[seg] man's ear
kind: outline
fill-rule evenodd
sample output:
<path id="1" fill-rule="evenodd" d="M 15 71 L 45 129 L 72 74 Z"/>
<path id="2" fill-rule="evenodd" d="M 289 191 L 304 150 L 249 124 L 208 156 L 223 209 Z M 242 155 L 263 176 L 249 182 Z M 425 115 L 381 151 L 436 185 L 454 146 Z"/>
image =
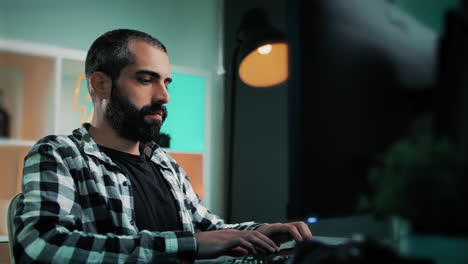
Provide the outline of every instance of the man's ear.
<path id="1" fill-rule="evenodd" d="M 96 97 L 100 99 L 109 99 L 111 94 L 112 85 L 112 81 L 110 77 L 106 74 L 102 72 L 94 72 L 90 77 L 89 81 L 91 86 L 91 88 L 95 96 Z"/>

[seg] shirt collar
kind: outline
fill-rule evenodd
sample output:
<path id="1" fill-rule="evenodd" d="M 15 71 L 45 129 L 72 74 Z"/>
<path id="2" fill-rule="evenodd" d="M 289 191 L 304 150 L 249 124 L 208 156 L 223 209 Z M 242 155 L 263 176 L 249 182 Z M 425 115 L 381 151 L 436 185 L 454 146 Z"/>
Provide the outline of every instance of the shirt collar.
<path id="1" fill-rule="evenodd" d="M 116 166 L 116 164 L 103 152 L 99 149 L 98 145 L 94 140 L 89 133 L 90 123 L 83 123 L 81 127 L 73 131 L 73 135 L 79 142 L 83 150 L 86 154 L 94 156 L 102 161 Z M 154 142 L 151 142 L 146 144 L 152 151 L 151 160 L 157 164 L 165 168 L 169 168 L 170 161 L 169 157 L 166 152 L 162 150 L 158 144 Z"/>

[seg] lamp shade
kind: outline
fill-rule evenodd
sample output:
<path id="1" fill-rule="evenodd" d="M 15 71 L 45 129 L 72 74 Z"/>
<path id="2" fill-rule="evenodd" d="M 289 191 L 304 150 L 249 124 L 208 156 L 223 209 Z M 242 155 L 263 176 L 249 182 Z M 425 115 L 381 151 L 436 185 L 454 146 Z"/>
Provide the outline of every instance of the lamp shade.
<path id="1" fill-rule="evenodd" d="M 287 80 L 288 76 L 288 46 L 284 34 L 280 31 L 272 26 L 264 9 L 255 8 L 249 10 L 244 16 L 238 32 L 238 40 L 240 41 L 239 54 L 239 76 L 242 81 L 250 86 L 259 87 L 267 87 L 279 84 Z"/>

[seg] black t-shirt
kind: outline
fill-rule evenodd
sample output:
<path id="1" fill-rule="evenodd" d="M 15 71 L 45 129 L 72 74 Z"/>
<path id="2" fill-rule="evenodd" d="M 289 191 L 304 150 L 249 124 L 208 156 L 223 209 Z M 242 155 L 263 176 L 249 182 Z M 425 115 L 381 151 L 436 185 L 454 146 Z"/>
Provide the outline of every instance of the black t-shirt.
<path id="1" fill-rule="evenodd" d="M 132 192 L 134 201 L 135 223 L 139 230 L 160 231 L 158 232 L 169 231 L 173 231 L 182 230 L 181 220 L 178 211 L 178 207 L 169 187 L 168 183 L 163 177 L 158 167 L 152 162 L 148 160 L 144 154 L 140 155 L 135 155 L 115 150 L 101 146 L 99 146 L 112 160 L 115 163 L 120 167 L 129 179 L 132 187 Z"/>

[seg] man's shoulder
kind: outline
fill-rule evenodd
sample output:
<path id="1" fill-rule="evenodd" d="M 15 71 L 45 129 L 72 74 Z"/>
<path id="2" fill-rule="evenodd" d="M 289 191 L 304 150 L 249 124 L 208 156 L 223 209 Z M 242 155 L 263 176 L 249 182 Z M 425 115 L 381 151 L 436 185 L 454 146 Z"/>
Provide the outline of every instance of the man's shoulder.
<path id="1" fill-rule="evenodd" d="M 48 135 L 37 141 L 33 147 L 32 147 L 30 152 L 38 152 L 36 151 L 44 152 L 42 151 L 53 152 L 67 150 L 69 151 L 75 149 L 77 152 L 79 149 L 80 141 L 72 135 Z"/>
<path id="2" fill-rule="evenodd" d="M 83 152 L 79 146 L 79 144 L 75 144 L 75 140 L 72 136 L 62 135 L 48 135 L 37 141 L 35 145 L 31 148 L 27 154 L 24 159 L 25 163 L 30 165 L 37 164 L 54 160 L 58 162 L 63 162 L 68 161 L 67 164 L 74 164 L 83 157 Z"/>
<path id="3" fill-rule="evenodd" d="M 74 145 L 74 143 L 73 136 L 67 135 L 49 135 L 44 137 L 36 142 L 35 146 L 40 145 L 49 145 L 57 147 L 61 147 L 65 146 Z"/>

